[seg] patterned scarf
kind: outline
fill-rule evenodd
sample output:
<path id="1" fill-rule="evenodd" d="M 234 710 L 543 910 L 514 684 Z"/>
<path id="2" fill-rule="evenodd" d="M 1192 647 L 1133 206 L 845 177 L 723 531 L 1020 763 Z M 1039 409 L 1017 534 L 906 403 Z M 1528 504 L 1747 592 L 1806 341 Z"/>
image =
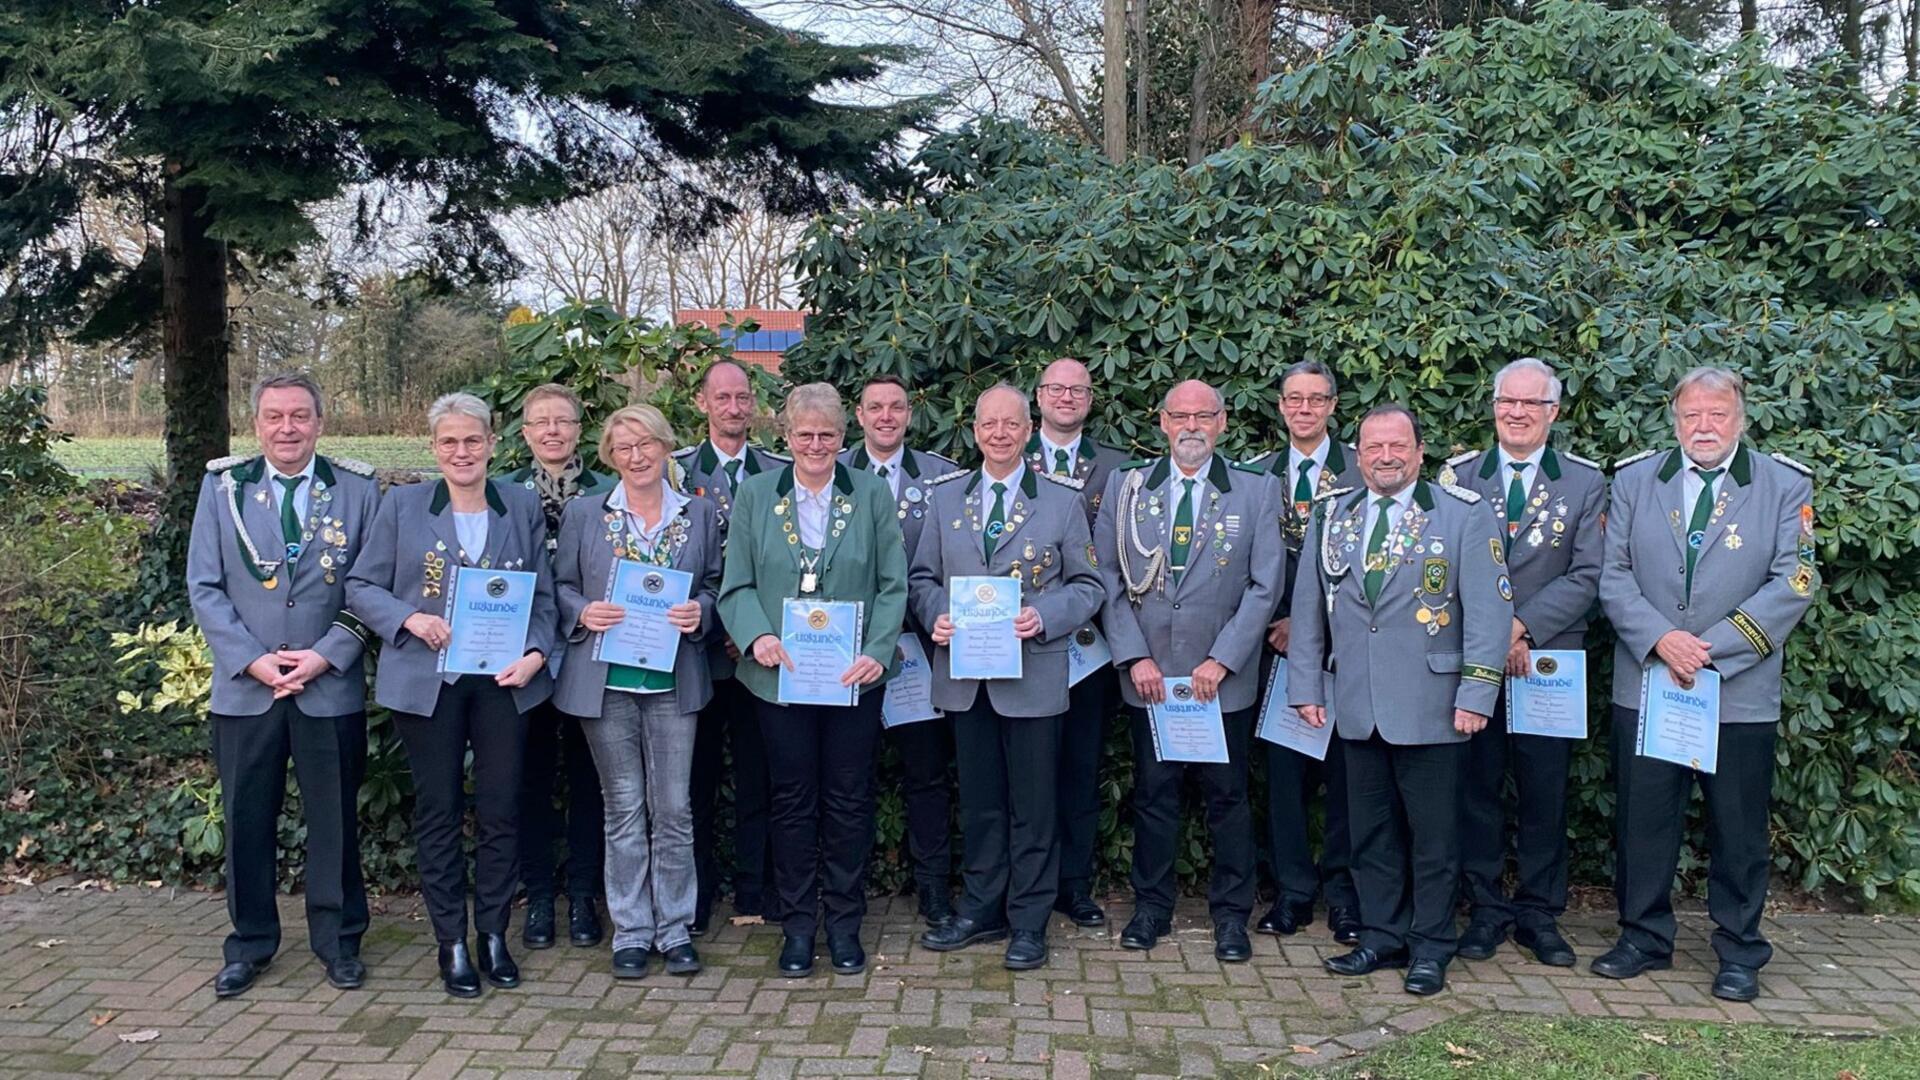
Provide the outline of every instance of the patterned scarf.
<path id="1" fill-rule="evenodd" d="M 575 453 L 562 469 L 557 477 L 537 462 L 532 466 L 531 475 L 546 518 L 550 543 L 557 540 L 561 516 L 567 501 L 578 494 L 584 465 L 579 455 Z"/>

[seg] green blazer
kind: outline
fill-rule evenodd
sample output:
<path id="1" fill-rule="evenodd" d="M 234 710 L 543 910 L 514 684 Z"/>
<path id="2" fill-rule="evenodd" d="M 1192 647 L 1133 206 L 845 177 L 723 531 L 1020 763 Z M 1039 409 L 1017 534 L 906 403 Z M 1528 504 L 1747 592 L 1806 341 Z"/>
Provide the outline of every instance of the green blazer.
<path id="1" fill-rule="evenodd" d="M 583 467 L 579 482 L 579 495 L 609 494 L 618 481 L 616 477 L 597 471 L 590 467 Z M 533 472 L 538 464 L 531 464 L 506 474 L 502 479 L 509 483 L 521 485 L 530 489 L 534 489 Z"/>
<path id="2" fill-rule="evenodd" d="M 735 675 L 754 696 L 771 703 L 777 699 L 777 671 L 751 660 L 751 645 L 760 635 L 780 633 L 782 601 L 799 595 L 801 568 L 798 543 L 788 543 L 789 535 L 797 535 L 792 465 L 746 478 L 736 491 L 717 609 L 726 631 L 743 654 Z M 833 482 L 834 495 L 822 560 L 819 599 L 863 602 L 863 652 L 886 667 L 886 676 L 866 689 L 873 690 L 896 672 L 896 645 L 907 610 L 907 555 L 890 488 L 875 475 L 836 464 Z M 833 524 L 845 520 L 846 526 L 836 531 Z M 784 526 L 791 521 L 796 531 L 790 534 Z"/>

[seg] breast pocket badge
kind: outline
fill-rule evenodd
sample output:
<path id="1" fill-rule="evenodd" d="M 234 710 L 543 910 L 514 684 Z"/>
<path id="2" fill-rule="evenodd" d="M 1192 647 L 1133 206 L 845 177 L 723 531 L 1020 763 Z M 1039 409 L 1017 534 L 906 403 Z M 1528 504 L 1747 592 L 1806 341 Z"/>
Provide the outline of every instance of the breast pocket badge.
<path id="1" fill-rule="evenodd" d="M 1423 564 L 1423 587 L 1428 594 L 1440 594 L 1446 591 L 1449 574 L 1449 562 L 1444 558 L 1426 558 Z"/>

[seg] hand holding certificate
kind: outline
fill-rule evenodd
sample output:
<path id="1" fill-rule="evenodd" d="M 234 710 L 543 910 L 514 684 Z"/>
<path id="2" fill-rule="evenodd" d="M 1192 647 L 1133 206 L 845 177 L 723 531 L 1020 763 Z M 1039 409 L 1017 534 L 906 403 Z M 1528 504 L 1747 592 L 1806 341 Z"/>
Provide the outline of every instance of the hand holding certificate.
<path id="1" fill-rule="evenodd" d="M 1023 651 L 1014 624 L 1021 607 L 1021 587 L 1018 578 L 994 576 L 964 576 L 949 578 L 949 614 L 954 630 L 949 652 L 950 674 L 955 679 L 1022 678 Z"/>
<path id="2" fill-rule="evenodd" d="M 593 657 L 603 662 L 654 671 L 672 672 L 683 633 L 669 618 L 669 609 L 688 601 L 693 579 L 690 573 L 628 559 L 614 560 L 608 588 L 608 601 L 625 609 L 624 618 L 598 636 Z"/>
<path id="3" fill-rule="evenodd" d="M 1217 696 L 1200 703 L 1193 688 L 1191 678 L 1165 678 L 1164 701 L 1149 707 L 1148 717 L 1158 761 L 1228 764 L 1229 758 L 1222 714 Z"/>
<path id="4" fill-rule="evenodd" d="M 1522 678 L 1508 677 L 1506 688 L 1507 720 L 1510 733 L 1577 739 L 1587 737 L 1587 702 L 1586 655 L 1583 650 L 1532 650 L 1528 675 Z"/>
<path id="5" fill-rule="evenodd" d="M 1309 724 L 1286 701 L 1287 661 L 1283 656 L 1275 659 L 1272 673 L 1264 692 L 1256 735 L 1263 740 L 1295 751 L 1318 761 L 1324 761 L 1335 727 L 1330 721 L 1316 728 Z"/>
<path id="6" fill-rule="evenodd" d="M 1692 688 L 1681 688 L 1666 664 L 1656 662 L 1647 669 L 1643 677 L 1637 750 L 1640 755 L 1681 765 L 1711 775 L 1717 767 L 1720 683 L 1720 673 L 1704 668 L 1696 672 Z"/>
<path id="7" fill-rule="evenodd" d="M 526 651 L 526 641 L 537 577 L 534 572 L 455 567 L 444 616 L 450 628 L 450 639 L 439 655 L 438 670 L 451 673 L 499 675 L 521 659 Z"/>
<path id="8" fill-rule="evenodd" d="M 782 704 L 850 706 L 856 703 L 860 686 L 844 684 L 842 679 L 860 655 L 862 635 L 862 605 L 857 602 L 786 599 L 782 606 L 783 615 L 780 642 L 789 662 L 778 667 L 777 699 Z"/>

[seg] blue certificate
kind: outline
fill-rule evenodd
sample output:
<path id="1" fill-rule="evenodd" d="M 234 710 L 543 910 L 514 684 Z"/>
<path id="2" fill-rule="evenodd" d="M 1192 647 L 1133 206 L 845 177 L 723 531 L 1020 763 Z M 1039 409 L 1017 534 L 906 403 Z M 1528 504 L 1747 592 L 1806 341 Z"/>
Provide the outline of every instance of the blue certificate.
<path id="1" fill-rule="evenodd" d="M 886 683 L 882 707 L 883 729 L 939 718 L 943 714 L 931 701 L 932 679 L 928 658 L 918 636 L 911 632 L 904 632 L 898 637 L 897 652 L 898 673 Z"/>
<path id="2" fill-rule="evenodd" d="M 691 573 L 629 559 L 614 559 L 606 599 L 626 609 L 622 621 L 598 636 L 593 657 L 603 662 L 659 672 L 672 672 L 683 635 L 667 618 L 667 609 L 688 601 L 693 580 Z"/>
<path id="3" fill-rule="evenodd" d="M 1218 696 L 1203 704 L 1196 699 L 1190 678 L 1165 678 L 1164 702 L 1150 707 L 1148 715 L 1158 761 L 1165 762 L 1230 763 Z"/>
<path id="4" fill-rule="evenodd" d="M 1720 673 L 1705 668 L 1697 672 L 1692 689 L 1681 689 L 1664 663 L 1656 662 L 1646 670 L 1642 684 L 1638 754 L 1687 767 L 1711 775 L 1717 766 L 1720 694 Z"/>
<path id="5" fill-rule="evenodd" d="M 1588 735 L 1586 657 L 1584 650 L 1531 650 L 1529 674 L 1519 678 L 1509 676 L 1506 681 L 1507 722 L 1510 733 L 1576 739 L 1583 739 Z"/>
<path id="6" fill-rule="evenodd" d="M 1090 624 L 1077 630 L 1069 642 L 1068 650 L 1069 666 L 1069 687 L 1075 686 L 1089 676 L 1111 663 L 1110 647 L 1096 627 Z"/>
<path id="7" fill-rule="evenodd" d="M 1021 587 L 1018 578 L 1002 576 L 962 576 L 949 579 L 949 615 L 956 631 L 949 645 L 950 676 L 955 679 L 1021 679 L 1023 651 L 1013 625 L 1021 606 Z"/>
<path id="8" fill-rule="evenodd" d="M 858 656 L 862 633 L 862 608 L 860 603 L 786 599 L 783 603 L 781 643 L 795 667 L 790 672 L 784 664 L 778 668 L 777 699 L 783 704 L 850 706 L 856 703 L 859 687 L 842 685 L 840 679 Z"/>
<path id="9" fill-rule="evenodd" d="M 1284 656 L 1275 659 L 1272 673 L 1264 692 L 1256 735 L 1263 740 L 1295 751 L 1317 761 L 1324 761 L 1334 729 L 1331 717 L 1318 729 L 1308 724 L 1286 700 L 1287 661 Z"/>
<path id="10" fill-rule="evenodd" d="M 533 572 L 496 570 L 473 567 L 455 567 L 444 611 L 451 632 L 448 644 L 439 654 L 438 670 L 451 673 L 496 675 L 524 656 L 537 575 Z"/>

